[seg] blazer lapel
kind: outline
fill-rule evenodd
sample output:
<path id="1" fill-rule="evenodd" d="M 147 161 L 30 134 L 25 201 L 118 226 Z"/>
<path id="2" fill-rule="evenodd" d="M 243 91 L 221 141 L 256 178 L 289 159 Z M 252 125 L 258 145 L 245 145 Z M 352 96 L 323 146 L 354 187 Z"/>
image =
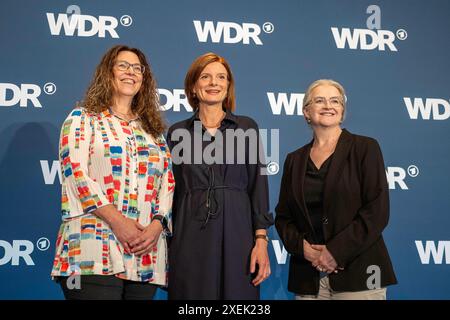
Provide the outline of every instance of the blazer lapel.
<path id="1" fill-rule="evenodd" d="M 308 157 L 309 159 L 310 150 L 312 145 L 312 141 L 300 152 L 295 154 L 295 158 L 293 162 L 292 181 L 292 188 L 295 199 L 303 214 L 308 222 L 313 233 L 314 234 L 313 228 L 309 213 L 305 202 L 304 193 L 304 180 L 306 172 Z"/>
<path id="2" fill-rule="evenodd" d="M 324 214 L 327 214 L 329 211 L 331 203 L 330 198 L 337 195 L 332 194 L 333 187 L 341 176 L 341 172 L 344 165 L 346 161 L 351 147 L 353 142 L 352 134 L 345 129 L 344 128 L 340 136 L 335 150 L 330 165 L 325 181 L 323 197 L 323 204 Z"/>

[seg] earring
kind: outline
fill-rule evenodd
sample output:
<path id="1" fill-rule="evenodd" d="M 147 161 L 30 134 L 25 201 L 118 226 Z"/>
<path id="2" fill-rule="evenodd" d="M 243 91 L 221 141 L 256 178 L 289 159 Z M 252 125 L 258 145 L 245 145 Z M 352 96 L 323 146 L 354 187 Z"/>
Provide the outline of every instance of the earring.
<path id="1" fill-rule="evenodd" d="M 306 118 L 307 123 L 310 124 L 311 123 L 311 119 L 310 118 Z"/>

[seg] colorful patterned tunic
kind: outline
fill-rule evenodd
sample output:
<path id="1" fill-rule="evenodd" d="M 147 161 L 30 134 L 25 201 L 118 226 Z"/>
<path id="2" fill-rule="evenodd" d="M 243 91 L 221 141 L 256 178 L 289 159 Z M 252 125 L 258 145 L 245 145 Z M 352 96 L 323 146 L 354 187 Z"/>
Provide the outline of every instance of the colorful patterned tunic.
<path id="1" fill-rule="evenodd" d="M 90 114 L 80 108 L 73 110 L 62 126 L 59 149 L 62 174 L 62 223 L 57 237 L 55 257 L 51 276 L 69 276 L 73 274 L 90 275 L 115 275 L 121 278 L 136 281 L 148 282 L 159 285 L 167 286 L 167 237 L 172 235 L 172 221 L 171 212 L 174 184 L 170 152 L 162 135 L 155 140 L 141 128 L 139 120 L 125 121 L 106 110 L 99 114 Z M 124 253 L 124 249 L 111 230 L 109 225 L 94 214 L 95 209 L 112 203 L 125 217 L 138 221 L 143 226 L 149 225 L 155 215 L 159 215 L 164 228 L 154 249 L 148 254 L 140 256 Z"/>

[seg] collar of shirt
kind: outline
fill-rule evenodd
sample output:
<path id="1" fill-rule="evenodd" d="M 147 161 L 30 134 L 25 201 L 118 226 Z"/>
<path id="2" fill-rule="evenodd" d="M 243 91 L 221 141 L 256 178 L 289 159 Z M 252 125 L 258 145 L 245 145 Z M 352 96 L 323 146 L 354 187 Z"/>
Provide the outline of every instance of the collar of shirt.
<path id="1" fill-rule="evenodd" d="M 232 113 L 229 109 L 225 109 L 227 110 L 223 110 L 227 113 L 222 121 L 226 121 L 231 122 L 237 124 L 238 118 L 237 120 L 237 116 Z M 191 127 L 194 125 L 194 121 L 200 121 L 199 114 L 199 110 L 198 108 L 190 119 L 189 118 L 188 126 Z"/>
<path id="2" fill-rule="evenodd" d="M 113 116 L 119 119 L 128 123 L 129 123 L 133 121 L 137 121 L 141 118 L 138 116 L 136 116 L 136 118 L 128 120 L 125 119 L 114 113 L 111 109 L 111 107 L 106 108 L 101 114 L 106 117 L 111 117 Z"/>

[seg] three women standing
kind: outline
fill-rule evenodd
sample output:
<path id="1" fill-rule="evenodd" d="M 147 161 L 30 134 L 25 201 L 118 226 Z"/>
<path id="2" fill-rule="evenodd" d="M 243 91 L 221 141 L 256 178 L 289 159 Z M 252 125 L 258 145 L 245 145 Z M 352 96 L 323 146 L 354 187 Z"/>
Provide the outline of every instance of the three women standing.
<path id="1" fill-rule="evenodd" d="M 152 299 L 158 285 L 169 286 L 169 299 L 259 299 L 259 286 L 270 274 L 267 229 L 274 223 L 269 208 L 268 185 L 257 124 L 250 117 L 234 115 L 235 103 L 234 78 L 226 59 L 213 53 L 204 54 L 194 61 L 185 77 L 185 92 L 195 112 L 193 116 L 170 127 L 167 140 L 173 154 L 173 174 L 171 155 L 163 136 L 164 125 L 160 115 L 155 81 L 145 57 L 139 49 L 116 45 L 106 53 L 97 69 L 82 106 L 72 111 L 62 126 L 60 144 L 60 159 L 62 170 L 62 222 L 58 236 L 52 274 L 60 283 L 67 299 Z M 291 256 L 288 288 L 297 294 L 297 299 L 386 299 L 386 285 L 397 283 L 382 234 L 389 218 L 389 197 L 382 153 L 376 140 L 353 134 L 340 127 L 345 111 L 345 94 L 342 86 L 333 80 L 318 80 L 311 85 L 304 96 L 303 112 L 315 135 L 310 143 L 289 154 L 285 163 L 276 218 L 276 226 L 281 239 Z M 368 287 L 368 270 L 374 266 L 381 272 L 377 287 Z M 68 281 L 73 274 L 81 277 L 81 288 L 73 291 Z M 174 230 L 168 255 L 167 248 L 168 236 L 172 235 L 172 197 Z M 170 281 L 168 281 L 168 261 L 170 265 Z"/>

